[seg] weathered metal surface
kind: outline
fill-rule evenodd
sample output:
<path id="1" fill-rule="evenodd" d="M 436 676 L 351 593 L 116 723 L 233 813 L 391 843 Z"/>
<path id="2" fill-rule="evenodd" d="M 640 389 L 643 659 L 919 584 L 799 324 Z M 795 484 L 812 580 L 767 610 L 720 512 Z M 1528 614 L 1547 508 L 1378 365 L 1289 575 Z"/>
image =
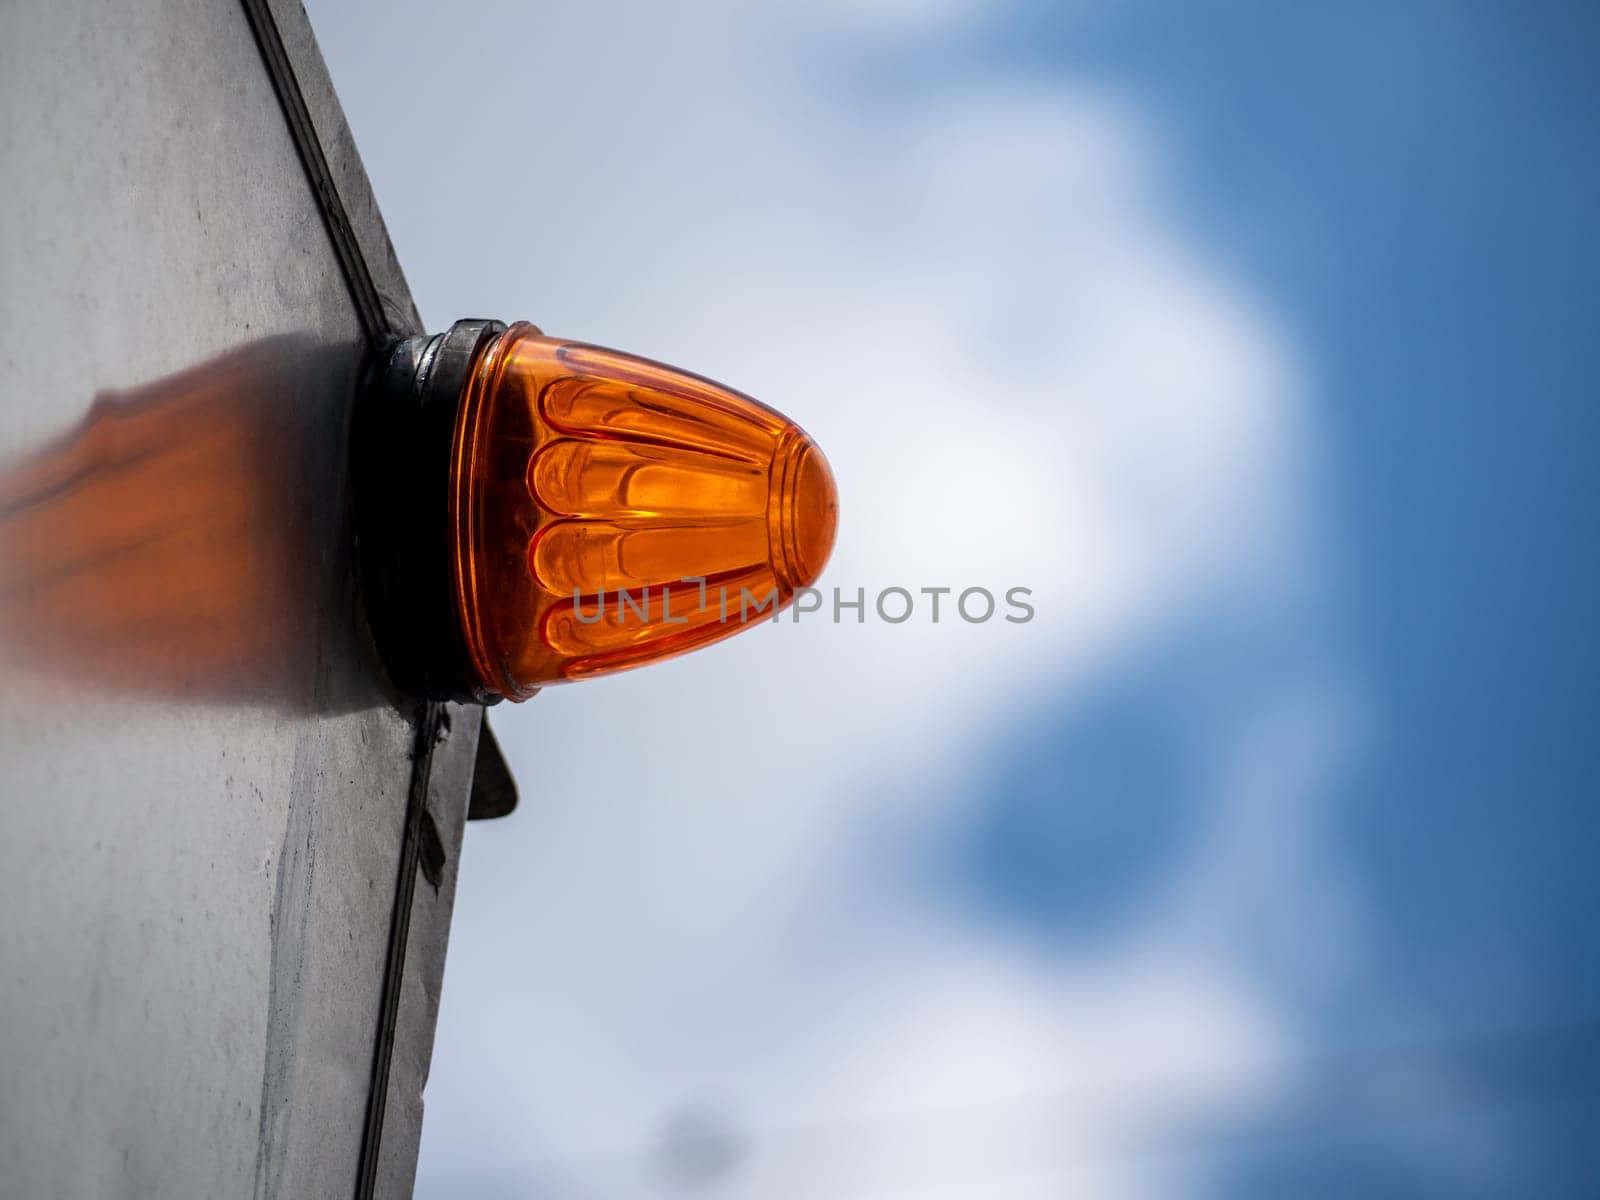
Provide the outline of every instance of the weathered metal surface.
<path id="1" fill-rule="evenodd" d="M 8 6 L 0 56 L 0 329 L 0 805 L 0 1195 L 352 1195 L 377 1041 L 418 710 L 384 685 L 356 618 L 345 460 L 349 411 L 368 336 L 244 11 L 231 3 L 28 0 Z M 379 1180 L 408 1186 L 443 952 L 478 723 L 476 712 L 457 714 L 429 794 L 444 860 L 439 891 L 419 882 L 402 989 Z M 305 102 L 387 313 L 398 327 L 416 319 L 319 61 L 298 7 L 281 14 L 294 71 L 312 74 Z"/>
<path id="2" fill-rule="evenodd" d="M 436 745 L 426 817 L 436 831 L 445 856 L 437 872 L 420 871 L 415 881 L 404 982 L 397 1011 L 393 1054 L 387 1088 L 384 1128 L 376 1172 L 376 1196 L 410 1196 L 413 1187 L 423 1115 L 423 1090 L 431 1060 L 460 855 L 483 709 L 477 706 L 446 705 L 447 732 Z"/>

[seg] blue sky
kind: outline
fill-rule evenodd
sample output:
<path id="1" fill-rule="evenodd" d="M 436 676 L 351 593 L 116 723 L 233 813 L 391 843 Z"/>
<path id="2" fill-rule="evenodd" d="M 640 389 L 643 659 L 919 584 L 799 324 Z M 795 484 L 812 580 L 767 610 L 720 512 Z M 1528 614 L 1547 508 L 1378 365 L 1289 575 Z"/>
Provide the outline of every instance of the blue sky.
<path id="1" fill-rule="evenodd" d="M 1600 161 L 1591 151 L 1600 92 L 1592 67 L 1600 20 L 1591 6 L 1298 6 L 1285 13 L 1241 4 L 1134 5 L 1062 21 L 1055 5 L 1011 14 L 979 39 L 978 61 L 1020 73 L 1079 74 L 1127 88 L 1170 132 L 1182 218 L 1244 272 L 1294 325 L 1310 368 L 1325 475 L 1327 554 L 1337 555 L 1341 575 L 1314 619 L 1360 667 L 1386 729 L 1340 790 L 1338 839 L 1399 925 L 1385 976 L 1465 1020 L 1522 1020 L 1543 1013 L 1566 1019 L 1593 1013 L 1600 974 L 1572 945 L 1584 936 L 1600 885 L 1588 867 L 1596 761 L 1590 733 L 1596 709 L 1596 556 L 1587 544 L 1597 426 L 1591 390 L 1600 352 L 1590 330 L 1600 289 L 1600 248 L 1588 217 L 1600 207 Z M 1184 684 L 1178 673 L 1156 685 L 1169 701 Z M 1223 688 L 1243 675 L 1224 667 L 1213 673 Z"/>
<path id="2" fill-rule="evenodd" d="M 1596 968 L 1594 512 L 1598 19 L 1589 6 L 976 5 L 952 2 L 782 9 L 480 6 L 451 16 L 314 4 L 310 12 L 426 320 L 491 314 L 681 363 L 771 401 L 816 433 L 840 477 L 843 524 L 827 586 L 1031 585 L 1040 614 L 1029 626 L 780 626 L 642 673 L 553 691 L 494 718 L 525 792 L 513 821 L 469 831 L 419 1171 L 420 1195 L 658 1195 L 666 1184 L 720 1195 L 1431 1194 L 1577 1193 L 1595 1175 L 1600 968 Z M 428 27 L 429 69 L 395 73 Z"/>

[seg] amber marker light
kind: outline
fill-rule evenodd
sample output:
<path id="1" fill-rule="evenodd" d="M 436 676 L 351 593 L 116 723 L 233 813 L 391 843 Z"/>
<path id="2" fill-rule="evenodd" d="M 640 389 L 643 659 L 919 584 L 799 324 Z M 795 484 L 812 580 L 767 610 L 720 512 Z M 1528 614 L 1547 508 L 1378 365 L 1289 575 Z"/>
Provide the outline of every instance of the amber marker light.
<path id="1" fill-rule="evenodd" d="M 829 465 L 813 440 L 793 422 L 755 400 L 698 376 L 620 352 L 544 336 L 531 325 L 464 320 L 445 335 L 400 344 L 381 366 L 358 415 L 356 444 L 357 517 L 367 609 L 378 648 L 398 685 L 423 694 L 488 702 L 525 699 L 541 687 L 617 671 L 676 655 L 730 635 L 783 609 L 819 576 L 833 549 L 838 499 Z"/>

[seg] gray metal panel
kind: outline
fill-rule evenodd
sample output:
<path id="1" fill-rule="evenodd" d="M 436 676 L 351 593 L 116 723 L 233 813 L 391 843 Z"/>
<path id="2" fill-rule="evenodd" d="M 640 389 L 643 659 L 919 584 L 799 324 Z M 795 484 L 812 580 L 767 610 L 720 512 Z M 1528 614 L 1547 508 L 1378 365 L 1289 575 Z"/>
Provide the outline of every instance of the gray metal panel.
<path id="1" fill-rule="evenodd" d="M 417 879 L 388 1093 L 375 1193 L 380 1196 L 410 1196 L 413 1187 L 423 1115 L 423 1088 L 427 1078 L 439 1008 L 448 938 L 478 737 L 484 711 L 480 707 L 451 704 L 447 708 L 449 733 L 436 747 L 427 807 L 447 853 L 435 884 L 423 876 Z"/>
<path id="2" fill-rule="evenodd" d="M 245 14 L 231 3 L 30 0 L 8 6 L 0 54 L 0 329 L 0 800 L 6 811 L 0 878 L 0 1194 L 346 1196 L 356 1184 L 411 767 L 415 711 L 385 690 L 356 630 L 344 468 L 348 412 L 366 337 Z M 451 891 L 422 886 L 413 941 L 400 1008 L 404 1039 L 430 1038 Z M 387 244 L 323 74 L 306 96 L 364 253 Z M 422 1072 L 413 1044 L 392 1077 L 383 1178 L 410 1177 L 389 1155 L 413 1154 Z M 435 814 L 453 872 L 468 784 L 454 760 L 476 738 L 476 713 L 463 718 L 435 783 Z M 415 315 L 389 251 L 371 272 L 397 322 Z M 296 10 L 285 21 L 298 72 L 316 52 Z"/>

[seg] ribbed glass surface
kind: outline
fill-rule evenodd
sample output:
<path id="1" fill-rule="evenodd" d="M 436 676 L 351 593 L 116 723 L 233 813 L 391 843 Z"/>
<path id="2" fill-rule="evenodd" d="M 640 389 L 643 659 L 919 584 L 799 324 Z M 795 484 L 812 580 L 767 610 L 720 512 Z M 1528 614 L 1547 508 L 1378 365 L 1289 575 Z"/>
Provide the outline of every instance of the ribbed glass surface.
<path id="1" fill-rule="evenodd" d="M 523 699 L 537 687 L 640 665 L 723 638 L 785 607 L 820 574 L 832 549 L 838 497 L 828 463 L 809 436 L 791 421 L 753 399 L 691 374 L 619 352 L 544 337 L 529 325 L 515 325 L 484 351 L 472 374 L 456 429 L 452 505 L 458 602 L 469 653 L 485 686 L 511 699 Z"/>

